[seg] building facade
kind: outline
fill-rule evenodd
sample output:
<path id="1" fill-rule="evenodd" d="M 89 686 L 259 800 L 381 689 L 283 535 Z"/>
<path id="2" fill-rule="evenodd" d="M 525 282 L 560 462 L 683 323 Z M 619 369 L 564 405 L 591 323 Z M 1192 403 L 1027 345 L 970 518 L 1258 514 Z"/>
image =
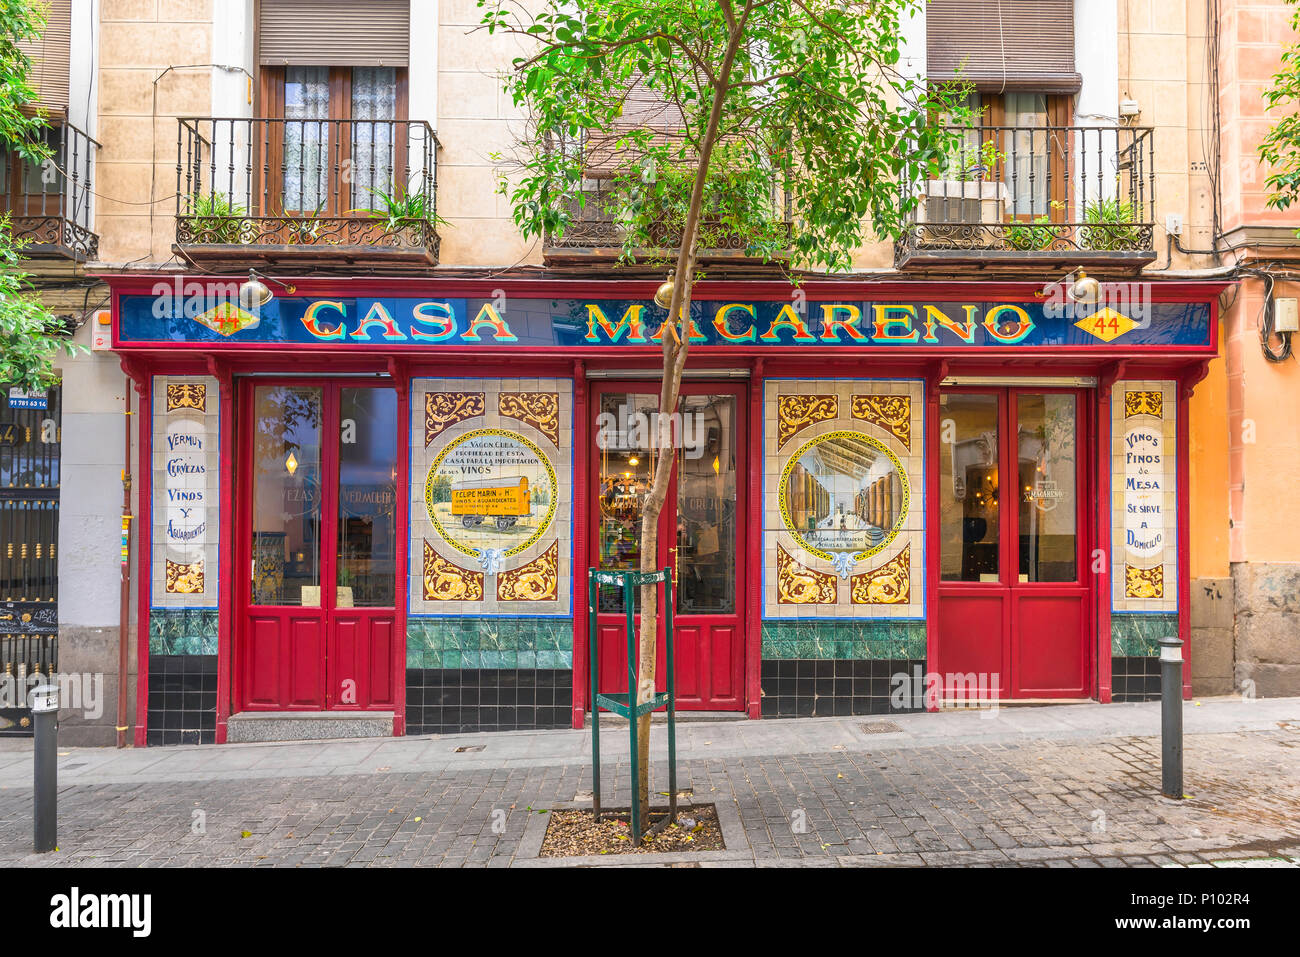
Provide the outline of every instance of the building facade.
<path id="1" fill-rule="evenodd" d="M 64 366 L 57 668 L 117 674 L 121 470 L 133 472 L 126 723 L 136 745 L 349 733 L 417 733 L 581 725 L 591 637 L 586 569 L 639 567 L 639 499 L 658 454 L 679 456 L 656 561 L 675 577 L 679 706 L 756 718 L 920 710 L 973 700 L 1143 700 L 1156 692 L 1155 639 L 1176 634 L 1188 642 L 1188 691 L 1286 693 L 1300 640 L 1283 604 L 1296 556 L 1254 499 L 1265 456 L 1296 452 L 1296 428 L 1283 413 L 1289 363 L 1261 365 L 1255 319 L 1264 292 L 1287 296 L 1275 267 L 1288 225 L 1225 172 L 1245 172 L 1261 129 L 1229 112 L 1258 100 L 1260 63 L 1281 49 L 1272 23 L 1287 6 L 1082 0 L 1026 5 L 932 2 L 907 24 L 905 68 L 936 81 L 971 78 L 983 119 L 945 173 L 921 185 L 917 218 L 902 241 L 861 249 L 851 274 L 808 278 L 797 288 L 736 250 L 712 250 L 691 314 L 692 353 L 672 451 L 652 447 L 662 310 L 652 301 L 663 267 L 617 265 L 617 226 L 596 217 L 536 244 L 522 240 L 496 187 L 497 160 L 523 124 L 495 76 L 515 53 L 509 42 L 472 31 L 481 13 L 471 1 L 71 3 L 88 48 L 66 98 L 97 145 L 87 221 L 96 249 L 33 262 L 96 351 Z M 624 607 L 604 593 L 595 612 L 602 687 L 618 688 Z M 85 740 L 111 740 L 112 705 L 84 725 Z"/>

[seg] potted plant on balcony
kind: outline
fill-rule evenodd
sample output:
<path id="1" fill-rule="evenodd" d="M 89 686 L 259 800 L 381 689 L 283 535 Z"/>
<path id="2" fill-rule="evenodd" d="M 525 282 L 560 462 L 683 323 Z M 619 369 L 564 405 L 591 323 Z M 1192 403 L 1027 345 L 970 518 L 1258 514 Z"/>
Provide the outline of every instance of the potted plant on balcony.
<path id="1" fill-rule="evenodd" d="M 292 214 L 282 207 L 280 216 L 283 222 L 284 240 L 287 245 L 317 245 L 320 241 L 321 233 L 325 224 L 320 217 L 326 202 L 323 198 L 313 211 L 303 214 Z"/>
<path id="2" fill-rule="evenodd" d="M 1059 223 L 1054 223 L 1051 214 L 1044 214 L 1027 223 L 1017 222 L 1007 223 L 1003 229 L 1003 240 L 1008 248 L 1018 251 L 1043 251 L 1051 248 L 1052 244 L 1060 238 L 1062 228 Z M 1064 209 L 1065 203 L 1058 201 L 1054 201 L 1050 204 L 1053 210 Z"/>
<path id="3" fill-rule="evenodd" d="M 1079 227 L 1079 246 L 1085 249 L 1101 251 L 1135 251 L 1141 247 L 1142 233 L 1134 204 L 1117 198 L 1103 198 L 1085 203 L 1083 219 L 1084 225 Z"/>
<path id="4" fill-rule="evenodd" d="M 349 229 L 349 242 L 368 245 L 423 245 L 430 241 L 424 233 L 446 223 L 433 213 L 427 192 L 417 186 L 415 179 L 403 189 L 394 188 L 390 191 L 369 187 L 365 190 L 374 198 L 371 207 L 349 210 L 354 214 L 364 214 L 368 221 L 364 221 Z"/>
<path id="5" fill-rule="evenodd" d="M 778 216 L 770 189 L 771 176 L 768 172 L 754 169 L 739 146 L 723 142 L 716 147 L 705 185 L 699 227 L 699 245 L 701 249 L 742 251 L 747 255 L 771 258 L 789 245 L 789 233 L 783 218 Z M 664 165 L 647 171 L 641 186 L 622 207 L 610 211 L 623 228 L 642 233 L 635 246 L 650 249 L 674 249 L 678 247 L 686 222 L 696 170 L 686 165 Z M 755 210 L 763 210 L 762 228 L 755 230 Z M 649 224 L 637 227 L 631 223 Z"/>
<path id="6" fill-rule="evenodd" d="M 917 216 L 924 225 L 923 241 L 938 246 L 983 247 L 999 241 L 998 231 L 993 227 L 1003 221 L 1008 191 L 1006 185 L 994 176 L 1006 157 L 991 137 L 972 148 L 965 140 L 946 153 L 935 165 L 932 177 L 924 183 Z"/>
<path id="7" fill-rule="evenodd" d="M 189 241 L 196 244 L 239 244 L 243 242 L 243 232 L 248 211 L 224 193 L 217 192 L 208 194 L 191 194 L 187 199 L 187 216 L 191 233 Z"/>

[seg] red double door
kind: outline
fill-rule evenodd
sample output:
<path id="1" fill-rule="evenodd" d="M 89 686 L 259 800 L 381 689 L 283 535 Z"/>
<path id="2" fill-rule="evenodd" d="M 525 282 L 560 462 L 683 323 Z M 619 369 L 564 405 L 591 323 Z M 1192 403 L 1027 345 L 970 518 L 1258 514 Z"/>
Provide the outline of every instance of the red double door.
<path id="1" fill-rule="evenodd" d="M 937 654 L 929 669 L 942 678 L 945 699 L 986 698 L 996 686 L 1000 698 L 1054 699 L 1087 697 L 1090 686 L 1091 582 L 1099 579 L 1088 552 L 1088 529 L 1093 506 L 1089 484 L 1091 445 L 1086 391 L 1038 388 L 1016 389 L 954 389 L 941 393 L 937 449 L 940 493 L 929 517 L 939 528 L 938 623 Z"/>
<path id="2" fill-rule="evenodd" d="M 736 711 L 745 709 L 744 679 L 747 482 L 746 460 L 745 387 L 732 384 L 693 382 L 685 384 L 673 425 L 674 449 L 654 449 L 659 397 L 647 383 L 602 384 L 593 389 L 592 536 L 593 564 L 608 570 L 639 570 L 642 561 L 641 504 L 661 454 L 675 455 L 678 459 L 658 528 L 655 567 L 672 569 L 674 580 L 674 648 L 677 707 L 685 710 Z M 622 595 L 612 588 L 601 588 L 598 601 L 599 685 L 602 692 L 623 692 L 627 687 L 626 613 Z M 661 614 L 656 684 L 664 690 L 665 636 Z"/>
<path id="3" fill-rule="evenodd" d="M 396 706 L 395 665 L 403 646 L 396 631 L 398 412 L 394 389 L 343 382 L 255 381 L 244 382 L 240 395 L 242 438 L 238 485 L 234 497 L 239 515 L 234 704 L 243 711 L 393 710 Z"/>

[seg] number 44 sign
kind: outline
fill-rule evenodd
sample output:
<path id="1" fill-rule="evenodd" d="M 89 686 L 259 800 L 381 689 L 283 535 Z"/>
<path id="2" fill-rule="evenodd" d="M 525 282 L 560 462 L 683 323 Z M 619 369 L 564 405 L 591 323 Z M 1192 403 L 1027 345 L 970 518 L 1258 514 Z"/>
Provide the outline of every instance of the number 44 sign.
<path id="1" fill-rule="evenodd" d="M 1075 326 L 1108 343 L 1122 336 L 1139 326 L 1135 320 L 1109 307 L 1105 307 L 1092 314 L 1077 321 Z"/>

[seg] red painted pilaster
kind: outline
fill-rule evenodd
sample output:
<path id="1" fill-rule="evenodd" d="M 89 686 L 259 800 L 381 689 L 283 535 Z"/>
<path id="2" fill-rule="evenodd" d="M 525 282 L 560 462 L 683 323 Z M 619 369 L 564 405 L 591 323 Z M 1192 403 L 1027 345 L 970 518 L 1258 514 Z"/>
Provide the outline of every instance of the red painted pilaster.
<path id="1" fill-rule="evenodd" d="M 152 377 L 122 362 L 123 368 L 132 379 L 139 399 L 139 414 L 137 424 L 138 465 L 137 470 L 137 509 L 135 522 L 137 533 L 137 692 L 134 743 L 136 747 L 146 747 L 147 735 L 149 676 L 149 639 L 150 617 L 152 526 L 151 498 L 153 478 L 152 459 Z"/>
<path id="2" fill-rule="evenodd" d="M 396 647 L 393 654 L 394 709 L 393 736 L 405 735 L 405 715 L 407 620 L 411 579 L 409 564 L 410 520 L 410 443 L 413 427 L 410 397 L 410 373 L 406 364 L 394 358 L 389 358 L 389 375 L 396 393 L 398 430 L 397 444 L 395 529 L 395 606 L 394 623 Z"/>
<path id="3" fill-rule="evenodd" d="M 750 386 L 749 473 L 749 497 L 748 570 L 746 596 L 749 611 L 746 617 L 745 668 L 746 712 L 750 719 L 761 719 L 761 647 L 763 562 L 764 438 L 765 423 L 764 384 L 765 367 L 763 357 L 754 358 Z"/>
<path id="4" fill-rule="evenodd" d="M 1096 424 L 1096 459 L 1097 503 L 1094 513 L 1096 547 L 1089 559 L 1091 565 L 1100 555 L 1102 570 L 1092 576 L 1096 614 L 1095 647 L 1096 677 L 1094 694 L 1101 703 L 1110 703 L 1112 696 L 1112 670 L 1111 666 L 1112 632 L 1111 616 L 1113 584 L 1112 523 L 1112 415 L 1111 406 L 1114 383 L 1124 374 L 1124 362 L 1109 364 L 1098 378 L 1097 399 L 1095 404 Z"/>
<path id="5" fill-rule="evenodd" d="M 215 739 L 218 744 L 226 742 L 228 722 L 231 711 L 231 675 L 233 666 L 234 632 L 234 601 L 236 577 L 233 536 L 234 520 L 234 458 L 235 448 L 233 379 L 229 369 L 213 360 L 209 364 L 210 372 L 218 379 L 220 400 L 219 421 L 219 465 L 221 485 L 219 516 L 220 523 L 218 565 L 218 655 L 216 721 Z"/>
<path id="6" fill-rule="evenodd" d="M 938 513 L 940 489 L 939 477 L 940 433 L 940 385 L 948 373 L 948 361 L 942 360 L 927 368 L 925 376 L 923 446 L 925 498 L 924 534 L 926 543 L 925 567 L 924 572 L 926 580 L 925 613 L 927 655 L 926 672 L 937 673 L 939 666 L 938 602 L 940 533 Z M 931 703 L 927 710 L 937 710 L 937 703 Z"/>
<path id="7" fill-rule="evenodd" d="M 591 420 L 585 362 L 576 359 L 573 363 L 573 417 L 571 433 L 573 444 L 573 471 L 571 487 L 573 520 L 572 533 L 573 562 L 571 607 L 573 615 L 572 672 L 572 728 L 581 729 L 584 723 L 586 694 L 589 682 L 587 663 L 588 626 L 587 581 L 587 568 L 590 561 L 590 545 L 588 533 L 588 513 L 594 502 L 588 475 Z"/>

